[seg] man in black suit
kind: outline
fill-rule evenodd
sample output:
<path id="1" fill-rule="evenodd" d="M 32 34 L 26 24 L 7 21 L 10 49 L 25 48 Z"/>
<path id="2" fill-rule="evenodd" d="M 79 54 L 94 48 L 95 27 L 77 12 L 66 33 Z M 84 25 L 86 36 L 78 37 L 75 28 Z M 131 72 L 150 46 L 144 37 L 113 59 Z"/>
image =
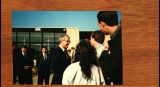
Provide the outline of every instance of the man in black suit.
<path id="1" fill-rule="evenodd" d="M 21 48 L 21 52 L 17 55 L 16 59 L 16 63 L 18 76 L 19 84 L 25 84 L 25 83 L 30 85 L 33 84 L 32 79 L 32 68 L 34 64 L 32 56 L 28 53 L 27 48 L 27 46 L 23 45 Z"/>
<path id="2" fill-rule="evenodd" d="M 45 80 L 45 84 L 48 85 L 49 85 L 49 80 L 51 68 L 50 70 L 50 57 L 48 53 L 47 55 L 47 47 L 42 47 L 42 53 L 39 54 L 36 59 L 36 65 L 38 69 L 38 85 L 43 85 L 43 80 Z"/>
<path id="3" fill-rule="evenodd" d="M 121 85 L 123 84 L 122 77 L 123 77 L 122 74 L 122 43 L 121 26 L 118 26 L 118 18 L 117 11 L 100 11 L 97 15 L 98 21 L 98 25 L 103 33 L 106 35 L 110 35 L 111 40 L 108 41 L 108 43 L 109 47 L 106 47 L 104 51 L 101 54 L 99 61 L 100 66 L 102 70 L 105 80 L 108 85 Z"/>
<path id="4" fill-rule="evenodd" d="M 13 54 L 12 52 L 13 56 L 13 83 L 14 85 L 17 81 L 16 79 L 17 73 L 17 69 L 15 65 L 16 63 L 16 59 L 17 51 L 16 46 L 16 42 L 13 41 L 12 44 L 12 50 Z"/>
<path id="5" fill-rule="evenodd" d="M 69 44 L 70 44 L 70 37 L 67 35 L 63 35 L 59 37 L 59 41 L 60 43 L 58 47 L 59 48 L 57 48 L 52 52 L 51 57 L 52 58 L 51 61 L 51 68 L 54 74 L 53 78 L 52 79 L 52 86 L 53 84 L 57 85 L 61 85 L 62 83 L 62 78 L 64 70 L 71 64 L 71 59 L 68 54 L 66 50 L 67 49 Z"/>

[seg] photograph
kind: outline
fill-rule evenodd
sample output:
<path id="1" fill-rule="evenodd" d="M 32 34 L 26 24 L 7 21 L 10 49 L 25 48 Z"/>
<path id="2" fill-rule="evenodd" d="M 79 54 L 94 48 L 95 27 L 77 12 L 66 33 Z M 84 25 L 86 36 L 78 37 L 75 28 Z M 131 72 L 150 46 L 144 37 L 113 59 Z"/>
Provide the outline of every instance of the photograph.
<path id="1" fill-rule="evenodd" d="M 159 8 L 159 0 L 148 0 L 146 1 L 138 0 L 75 0 L 6 0 L 1 0 L 1 50 L 1 87 L 15 87 L 19 86 L 28 87 L 44 87 L 48 86 L 63 87 L 80 87 L 87 86 L 101 87 L 105 86 L 110 87 L 116 86 L 117 87 L 158 87 L 159 83 Z"/>
<path id="2" fill-rule="evenodd" d="M 122 13 L 121 11 L 60 11 L 19 11 L 14 10 L 12 13 L 12 34 L 13 72 L 13 85 L 123 85 L 123 67 L 122 60 L 123 62 L 122 47 L 122 31 L 123 31 L 121 27 Z"/>

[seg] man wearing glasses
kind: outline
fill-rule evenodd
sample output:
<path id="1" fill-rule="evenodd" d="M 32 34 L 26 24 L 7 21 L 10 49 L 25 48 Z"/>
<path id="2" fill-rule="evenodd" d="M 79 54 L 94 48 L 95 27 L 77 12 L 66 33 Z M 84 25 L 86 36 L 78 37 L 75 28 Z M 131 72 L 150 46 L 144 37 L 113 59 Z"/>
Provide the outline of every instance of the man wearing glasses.
<path id="1" fill-rule="evenodd" d="M 62 78 L 64 70 L 71 64 L 71 59 L 67 53 L 67 49 L 69 44 L 70 44 L 70 37 L 67 35 L 63 35 L 59 37 L 59 41 L 60 43 L 58 47 L 51 53 L 51 68 L 54 74 L 54 75 L 52 79 L 52 85 L 62 85 Z"/>

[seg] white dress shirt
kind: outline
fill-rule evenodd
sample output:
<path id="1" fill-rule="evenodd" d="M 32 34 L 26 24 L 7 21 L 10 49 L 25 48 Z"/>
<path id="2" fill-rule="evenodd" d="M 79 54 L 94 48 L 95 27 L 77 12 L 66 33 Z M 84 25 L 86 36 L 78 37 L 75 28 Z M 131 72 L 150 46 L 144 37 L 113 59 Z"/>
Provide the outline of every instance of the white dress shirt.
<path id="1" fill-rule="evenodd" d="M 47 55 L 47 54 L 42 53 L 45 61 L 46 60 L 47 60 Z M 46 59 L 45 59 L 45 58 L 46 58 Z"/>

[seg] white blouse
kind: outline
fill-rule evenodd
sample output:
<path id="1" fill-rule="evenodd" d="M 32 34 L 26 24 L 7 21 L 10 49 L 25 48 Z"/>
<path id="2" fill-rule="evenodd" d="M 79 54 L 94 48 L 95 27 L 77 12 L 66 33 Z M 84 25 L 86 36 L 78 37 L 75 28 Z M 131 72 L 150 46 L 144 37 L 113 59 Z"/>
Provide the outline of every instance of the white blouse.
<path id="1" fill-rule="evenodd" d="M 92 80 L 88 80 L 88 81 L 82 77 L 82 73 L 81 68 L 79 64 L 79 62 L 75 62 L 77 63 L 70 64 L 66 69 L 63 74 L 62 83 L 62 85 L 101 85 L 99 84 L 105 85 L 105 81 L 100 68 L 100 75 L 98 72 L 98 67 L 94 65 L 91 66 L 92 75 L 90 76 L 92 76 Z"/>

